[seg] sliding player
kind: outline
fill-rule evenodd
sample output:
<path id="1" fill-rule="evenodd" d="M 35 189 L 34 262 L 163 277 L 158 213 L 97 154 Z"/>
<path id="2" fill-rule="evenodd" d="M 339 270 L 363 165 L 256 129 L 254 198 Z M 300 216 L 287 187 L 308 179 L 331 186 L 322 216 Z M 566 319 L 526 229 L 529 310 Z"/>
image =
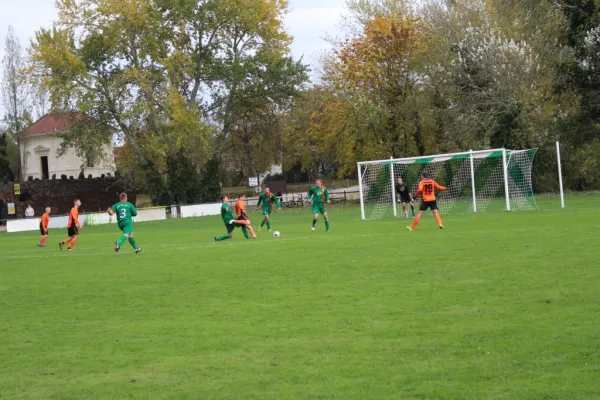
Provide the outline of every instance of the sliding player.
<path id="1" fill-rule="evenodd" d="M 59 243 L 59 249 L 62 250 L 65 244 L 69 243 L 68 251 L 70 252 L 77 242 L 81 225 L 78 218 L 79 214 L 78 210 L 81 206 L 81 202 L 79 199 L 75 199 L 73 208 L 70 210 L 67 228 L 68 230 L 68 238 L 60 242 Z"/>
<path id="2" fill-rule="evenodd" d="M 243 231 L 245 232 L 245 235 L 248 239 L 246 228 L 247 225 L 249 225 L 249 221 L 245 221 L 237 220 L 233 216 L 231 207 L 229 204 L 229 198 L 225 195 L 221 197 L 222 204 L 221 209 L 221 216 L 225 225 L 228 234 L 218 237 L 214 237 L 214 241 L 222 241 L 230 239 L 233 237 L 233 232 L 236 227 L 242 226 Z"/>
<path id="3" fill-rule="evenodd" d="M 45 212 L 42 216 L 40 222 L 40 231 L 41 235 L 40 242 L 36 245 L 39 247 L 45 247 L 45 245 L 48 235 L 48 225 L 49 225 L 51 209 L 48 206 L 45 210 Z"/>
<path id="4" fill-rule="evenodd" d="M 114 249 L 117 253 L 127 239 L 133 248 L 136 254 L 142 253 L 142 249 L 138 247 L 133 235 L 133 217 L 137 216 L 137 211 L 134 205 L 128 202 L 128 198 L 126 193 L 121 193 L 119 197 L 121 201 L 108 209 L 108 212 L 111 216 L 116 214 L 118 228 L 122 231 L 122 235 L 117 242 L 114 243 Z"/>
<path id="5" fill-rule="evenodd" d="M 312 211 L 313 215 L 312 228 L 313 232 L 315 230 L 315 226 L 319 218 L 319 213 L 323 215 L 325 221 L 326 231 L 330 233 L 330 225 L 327 211 L 325 207 L 325 202 L 329 204 L 330 202 L 330 198 L 328 190 L 325 187 L 320 179 L 316 181 L 315 186 L 310 189 L 308 193 L 308 197 L 309 201 L 312 197 Z"/>
<path id="6" fill-rule="evenodd" d="M 415 194 L 415 198 L 422 194 L 422 199 L 418 215 L 416 217 L 413 221 L 412 226 L 406 228 L 410 231 L 413 231 L 416 227 L 420 220 L 422 215 L 427 209 L 431 209 L 433 214 L 440 229 L 444 229 L 441 218 L 439 214 L 435 193 L 435 190 L 445 191 L 446 187 L 440 185 L 434 180 L 429 178 L 428 173 L 424 172 L 421 174 L 422 179 L 419 185 L 417 193 Z"/>
<path id="7" fill-rule="evenodd" d="M 259 208 L 262 204 L 262 213 L 264 218 L 260 225 L 259 230 L 266 224 L 269 232 L 271 231 L 271 227 L 270 216 L 272 209 L 273 204 L 275 204 L 279 210 L 281 206 L 276 196 L 272 193 L 268 187 L 266 187 L 263 193 L 260 194 L 256 208 L 257 212 Z"/>
<path id="8" fill-rule="evenodd" d="M 404 216 L 407 220 L 408 218 L 407 205 L 410 205 L 412 212 L 412 217 L 415 218 L 415 213 L 414 202 L 411 195 L 409 188 L 404 184 L 402 178 L 398 178 L 398 181 L 395 188 L 396 192 L 396 196 L 399 202 L 401 202 Z"/>

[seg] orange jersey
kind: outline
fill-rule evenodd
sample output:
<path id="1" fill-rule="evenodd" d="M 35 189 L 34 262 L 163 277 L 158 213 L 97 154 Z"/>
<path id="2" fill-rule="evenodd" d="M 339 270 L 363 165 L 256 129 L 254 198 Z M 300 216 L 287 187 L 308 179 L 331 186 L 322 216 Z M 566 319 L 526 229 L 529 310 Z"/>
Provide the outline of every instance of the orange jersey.
<path id="1" fill-rule="evenodd" d="M 68 228 L 81 225 L 78 219 L 78 209 L 77 207 L 73 207 L 69 213 Z"/>
<path id="2" fill-rule="evenodd" d="M 241 217 L 243 215 L 245 215 L 245 204 L 243 200 L 241 199 L 240 199 L 236 202 L 235 207 L 236 213 L 238 217 Z"/>
<path id="3" fill-rule="evenodd" d="M 49 229 L 48 228 L 50 217 L 47 213 L 44 213 L 42 217 L 41 218 L 40 224 L 43 229 L 45 230 Z"/>
<path id="4" fill-rule="evenodd" d="M 439 185 L 435 180 L 431 179 L 423 179 L 419 184 L 417 192 L 415 195 L 415 198 L 421 195 L 424 202 L 429 202 L 436 201 L 435 190 L 444 191 L 446 190 L 446 187 Z"/>

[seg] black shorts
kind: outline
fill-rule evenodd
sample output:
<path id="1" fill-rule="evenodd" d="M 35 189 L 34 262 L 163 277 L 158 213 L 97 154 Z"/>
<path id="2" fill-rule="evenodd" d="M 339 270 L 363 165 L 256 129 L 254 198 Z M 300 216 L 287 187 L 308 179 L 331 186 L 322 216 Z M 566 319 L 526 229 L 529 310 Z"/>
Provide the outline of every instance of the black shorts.
<path id="1" fill-rule="evenodd" d="M 401 195 L 400 201 L 401 199 L 401 203 L 410 203 L 411 201 L 410 197 L 402 197 Z"/>
<path id="2" fill-rule="evenodd" d="M 44 229 L 42 225 L 41 226 L 41 222 L 39 226 L 40 230 L 40 234 L 43 236 L 48 234 Z"/>
<path id="3" fill-rule="evenodd" d="M 249 221 L 249 218 L 245 215 L 241 215 L 243 216 L 239 216 L 236 220 L 237 221 Z"/>
<path id="4" fill-rule="evenodd" d="M 422 201 L 420 205 L 420 211 L 425 211 L 429 209 L 430 209 L 433 211 L 438 209 L 437 201 L 434 201 L 436 200 L 428 202 Z"/>
<path id="5" fill-rule="evenodd" d="M 79 234 L 78 229 L 76 226 L 73 226 L 68 228 L 68 236 L 70 237 L 77 236 Z"/>

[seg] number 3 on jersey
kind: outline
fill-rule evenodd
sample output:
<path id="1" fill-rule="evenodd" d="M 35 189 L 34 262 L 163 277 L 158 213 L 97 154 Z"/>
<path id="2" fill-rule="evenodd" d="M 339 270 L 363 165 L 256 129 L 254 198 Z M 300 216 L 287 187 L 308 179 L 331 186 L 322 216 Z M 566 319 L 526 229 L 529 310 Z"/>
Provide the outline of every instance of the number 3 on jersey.
<path id="1" fill-rule="evenodd" d="M 125 219 L 127 216 L 127 209 L 125 208 L 121 208 L 120 211 L 120 219 Z"/>

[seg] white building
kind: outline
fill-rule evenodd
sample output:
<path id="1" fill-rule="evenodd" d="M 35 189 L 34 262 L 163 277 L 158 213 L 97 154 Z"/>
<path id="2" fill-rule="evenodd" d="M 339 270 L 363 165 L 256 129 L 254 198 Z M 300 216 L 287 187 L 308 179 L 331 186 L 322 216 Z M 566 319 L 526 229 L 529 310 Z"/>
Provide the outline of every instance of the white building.
<path id="1" fill-rule="evenodd" d="M 66 154 L 59 157 L 58 153 L 62 140 L 58 134 L 68 132 L 70 122 L 79 117 L 79 113 L 56 113 L 46 115 L 27 128 L 23 133 L 22 160 L 23 179 L 50 179 L 54 175 L 56 179 L 60 179 L 62 175 L 77 178 L 83 169 L 86 178 L 90 175 L 97 177 L 109 174 L 113 175 L 116 169 L 114 151 L 112 143 L 106 146 L 103 152 L 104 156 L 94 165 L 77 156 L 73 149 L 69 149 Z"/>

